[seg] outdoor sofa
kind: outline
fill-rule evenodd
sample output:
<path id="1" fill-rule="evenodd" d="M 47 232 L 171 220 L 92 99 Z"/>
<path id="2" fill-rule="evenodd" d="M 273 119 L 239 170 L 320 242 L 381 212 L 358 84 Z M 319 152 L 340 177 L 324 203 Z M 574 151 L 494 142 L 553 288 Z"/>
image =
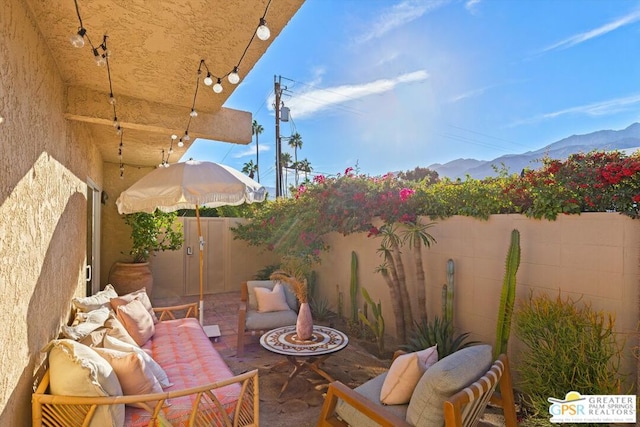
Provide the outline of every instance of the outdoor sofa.
<path id="1" fill-rule="evenodd" d="M 73 325 L 63 326 L 59 339 L 54 340 L 46 347 L 48 368 L 32 397 L 32 426 L 88 426 L 93 427 L 150 426 L 258 426 L 259 420 L 258 370 L 254 370 L 235 376 L 211 343 L 197 319 L 198 311 L 197 303 L 163 308 L 152 308 L 145 290 L 119 297 L 109 284 L 104 290 L 91 297 L 74 299 L 74 307 L 78 310 Z"/>

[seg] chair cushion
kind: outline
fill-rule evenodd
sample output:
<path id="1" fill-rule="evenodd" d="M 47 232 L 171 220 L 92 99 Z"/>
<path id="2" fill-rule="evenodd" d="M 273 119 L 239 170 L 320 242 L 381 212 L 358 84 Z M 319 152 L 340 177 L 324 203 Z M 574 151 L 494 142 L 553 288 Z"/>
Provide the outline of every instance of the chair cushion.
<path id="1" fill-rule="evenodd" d="M 253 290 L 254 287 L 261 287 L 271 289 L 279 282 L 270 280 L 255 280 L 253 281 L 247 281 L 248 295 L 248 301 L 249 309 L 253 310 L 257 310 L 258 308 L 257 300 L 255 296 L 255 292 Z M 297 299 L 295 295 L 289 287 L 289 286 L 283 284 L 284 291 L 287 303 L 292 310 L 297 311 L 298 307 Z"/>
<path id="2" fill-rule="evenodd" d="M 295 311 L 291 310 L 262 313 L 253 310 L 249 310 L 246 314 L 245 326 L 247 330 L 268 330 L 284 326 L 295 325 L 297 320 L 297 315 Z"/>
<path id="3" fill-rule="evenodd" d="M 416 387 L 409 403 L 406 418 L 409 423 L 415 426 L 439 426 L 444 425 L 443 405 L 445 400 L 477 380 L 485 374 L 492 364 L 492 347 L 488 345 L 478 345 L 462 349 L 442 359 L 426 370 Z"/>
<path id="4" fill-rule="evenodd" d="M 381 390 L 379 398 L 382 403 L 387 405 L 408 404 L 418 382 L 426 370 L 438 360 L 437 345 L 417 352 L 404 354 L 396 358 L 393 362 L 389 370 Z"/>
<path id="5" fill-rule="evenodd" d="M 254 287 L 254 290 L 258 305 L 258 312 L 262 313 L 287 310 L 290 310 L 286 300 L 282 284 L 278 283 L 271 289 L 260 287 Z"/>
<path id="6" fill-rule="evenodd" d="M 384 382 L 389 372 L 386 372 L 366 382 L 354 390 L 376 405 L 383 406 L 385 411 L 390 412 L 405 420 L 408 404 L 392 405 L 383 405 L 380 401 L 380 393 Z M 379 424 L 375 422 L 343 401 L 339 399 L 336 408 L 336 413 L 351 426 L 366 427 L 379 427 Z"/>

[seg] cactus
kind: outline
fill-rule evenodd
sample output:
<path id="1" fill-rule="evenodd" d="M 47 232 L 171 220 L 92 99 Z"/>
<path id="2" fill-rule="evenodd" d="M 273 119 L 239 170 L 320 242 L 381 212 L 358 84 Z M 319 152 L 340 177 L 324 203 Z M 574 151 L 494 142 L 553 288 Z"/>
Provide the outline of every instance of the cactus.
<path id="1" fill-rule="evenodd" d="M 351 268 L 350 287 L 351 309 L 351 319 L 355 324 L 358 320 L 357 294 L 357 257 L 355 251 L 352 251 L 351 258 Z"/>
<path id="2" fill-rule="evenodd" d="M 371 308 L 374 317 L 374 321 L 370 321 L 362 311 L 357 312 L 361 321 L 370 328 L 376 338 L 376 342 L 378 347 L 378 355 L 381 356 L 384 354 L 384 342 L 385 324 L 381 308 L 381 301 L 375 304 L 364 287 L 360 290 L 366 302 Z"/>
<path id="3" fill-rule="evenodd" d="M 497 322 L 496 341 L 494 348 L 494 354 L 497 358 L 499 354 L 507 352 L 508 343 L 515 300 L 516 282 L 516 275 L 520 262 L 520 234 L 518 230 L 514 229 L 511 234 L 511 243 L 507 254 L 505 266 L 505 274 L 504 276 Z"/>
<path id="4" fill-rule="evenodd" d="M 454 287 L 454 261 L 450 258 L 447 263 L 447 284 L 443 285 L 442 296 L 442 306 L 443 320 L 448 326 L 451 330 L 449 331 L 451 334 L 453 327 L 453 309 Z"/>
<path id="5" fill-rule="evenodd" d="M 337 298 L 337 313 L 339 318 L 343 318 L 343 309 L 344 305 L 343 298 L 343 294 L 340 290 L 340 288 L 339 284 L 336 284 Z"/>

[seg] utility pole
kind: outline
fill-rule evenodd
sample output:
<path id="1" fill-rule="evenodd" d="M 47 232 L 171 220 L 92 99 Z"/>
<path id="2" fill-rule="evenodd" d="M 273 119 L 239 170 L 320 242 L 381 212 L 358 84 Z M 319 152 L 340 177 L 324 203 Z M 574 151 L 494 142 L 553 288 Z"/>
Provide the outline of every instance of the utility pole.
<path id="1" fill-rule="evenodd" d="M 276 157 L 275 161 L 276 169 L 276 198 L 281 197 L 282 195 L 282 171 L 280 163 L 281 151 L 280 122 L 280 110 L 282 89 L 281 88 L 281 76 L 274 76 L 275 107 L 274 105 L 275 115 L 275 135 Z"/>

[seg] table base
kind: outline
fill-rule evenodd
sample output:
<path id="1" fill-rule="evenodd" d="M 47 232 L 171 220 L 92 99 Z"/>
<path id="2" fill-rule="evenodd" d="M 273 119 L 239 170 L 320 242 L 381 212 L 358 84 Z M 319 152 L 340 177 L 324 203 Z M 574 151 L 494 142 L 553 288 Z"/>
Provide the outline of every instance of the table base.
<path id="1" fill-rule="evenodd" d="M 324 378 L 330 383 L 334 381 L 334 380 L 326 371 L 322 370 L 320 366 L 324 361 L 330 357 L 330 354 L 317 357 L 310 357 L 306 360 L 298 360 L 298 358 L 294 356 L 286 356 L 287 361 L 278 364 L 273 367 L 285 364 L 293 365 L 294 369 L 289 375 L 282 387 L 279 396 L 279 398 L 286 389 L 293 378 L 306 369 L 315 372 Z"/>

